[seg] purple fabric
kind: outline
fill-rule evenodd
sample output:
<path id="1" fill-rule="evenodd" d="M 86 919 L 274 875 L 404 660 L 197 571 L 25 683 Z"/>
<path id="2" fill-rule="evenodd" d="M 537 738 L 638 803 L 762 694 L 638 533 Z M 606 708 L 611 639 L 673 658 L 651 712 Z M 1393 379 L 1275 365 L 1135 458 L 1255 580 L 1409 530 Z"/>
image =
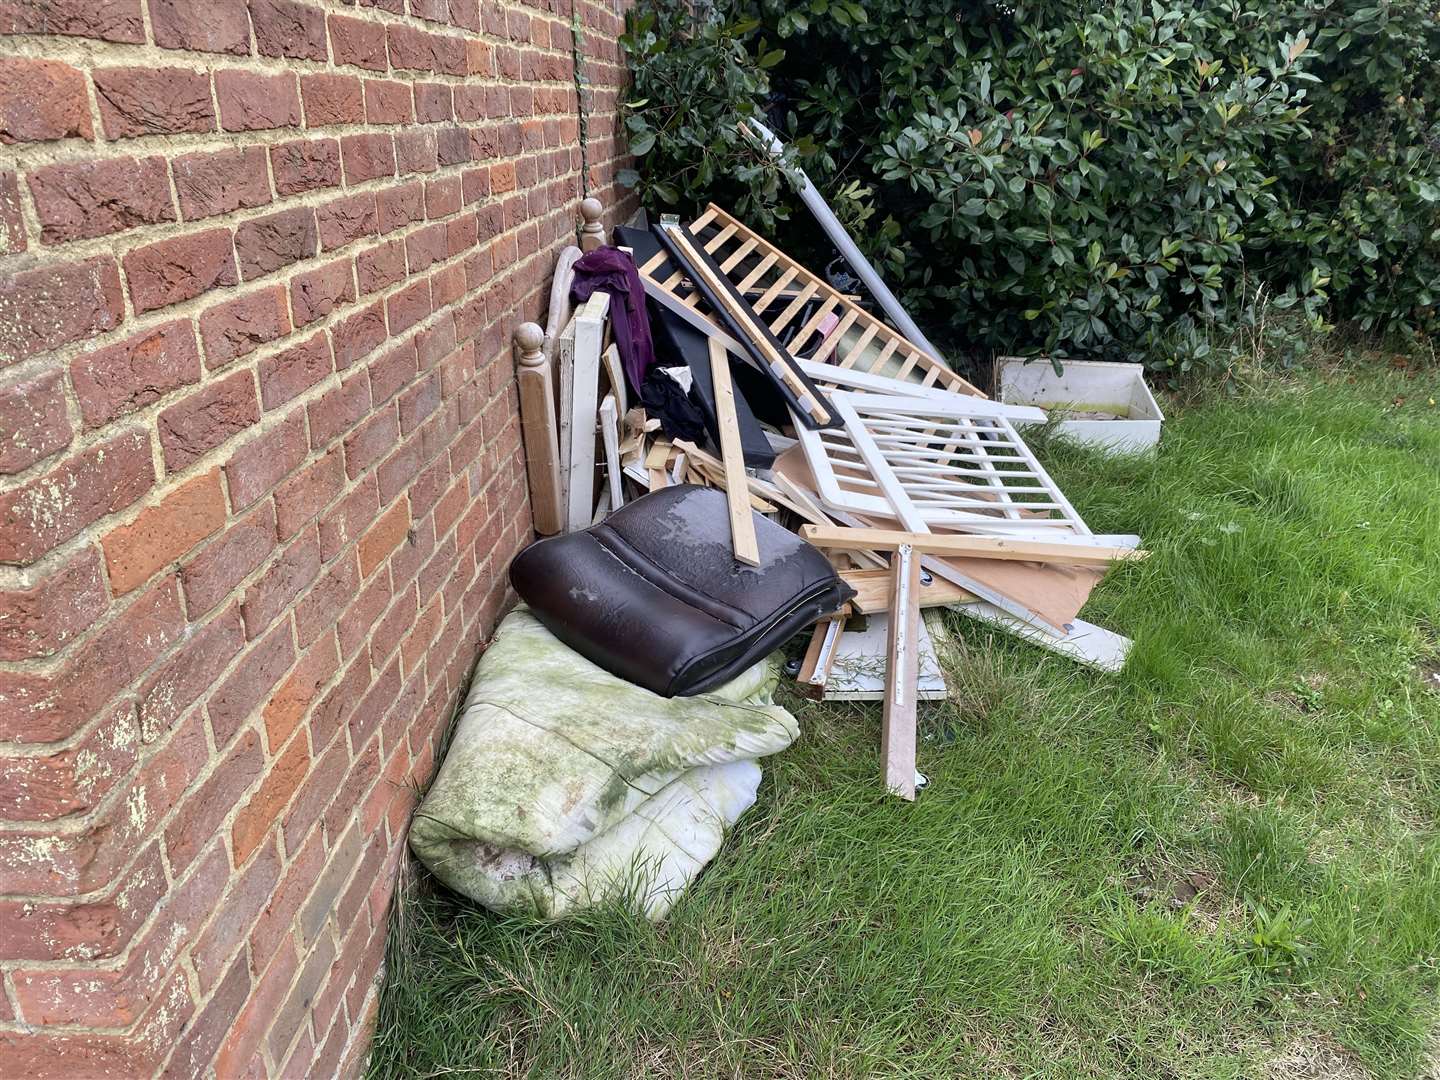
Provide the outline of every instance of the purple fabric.
<path id="1" fill-rule="evenodd" d="M 655 361 L 643 284 L 634 261 L 628 254 L 613 247 L 601 247 L 581 257 L 573 266 L 574 276 L 570 297 L 577 302 L 584 302 L 596 291 L 607 292 L 611 298 L 610 315 L 616 344 L 631 391 L 638 396 L 648 370 Z"/>

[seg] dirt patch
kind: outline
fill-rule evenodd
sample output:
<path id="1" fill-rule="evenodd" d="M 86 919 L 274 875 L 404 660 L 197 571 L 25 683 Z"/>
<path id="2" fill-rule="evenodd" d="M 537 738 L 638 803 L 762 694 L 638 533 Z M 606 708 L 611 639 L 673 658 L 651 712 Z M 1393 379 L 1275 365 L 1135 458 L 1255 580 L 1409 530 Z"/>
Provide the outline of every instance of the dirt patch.
<path id="1" fill-rule="evenodd" d="M 1434 657 L 1423 661 L 1417 666 L 1417 676 L 1423 688 L 1433 692 L 1440 693 L 1440 657 Z"/>
<path id="2" fill-rule="evenodd" d="M 1269 1080 L 1370 1080 L 1371 1074 L 1356 1057 L 1328 1035 L 1309 1034 L 1297 1037 L 1267 1064 L 1265 1075 Z"/>
<path id="3" fill-rule="evenodd" d="M 1236 916 L 1231 900 L 1221 887 L 1217 875 L 1205 867 L 1186 869 L 1162 863 L 1145 862 L 1136 866 L 1123 881 L 1124 889 L 1138 905 L 1163 904 L 1168 910 L 1178 912 L 1188 908 L 1200 927 L 1211 933 L 1215 932 L 1223 922 Z"/>

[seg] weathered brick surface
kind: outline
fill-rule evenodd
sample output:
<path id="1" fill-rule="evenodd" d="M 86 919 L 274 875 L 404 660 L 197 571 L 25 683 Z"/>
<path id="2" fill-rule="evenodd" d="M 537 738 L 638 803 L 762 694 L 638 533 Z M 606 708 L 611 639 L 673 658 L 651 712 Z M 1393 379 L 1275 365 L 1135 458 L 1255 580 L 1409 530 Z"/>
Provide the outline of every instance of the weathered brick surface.
<path id="1" fill-rule="evenodd" d="M 0 0 L 0 35 L 21 35 L 0 64 L 0 634 L 0 880 L 0 1075 L 355 1076 L 373 1020 L 388 908 L 416 785 L 432 775 L 437 738 L 506 599 L 504 568 L 530 533 L 508 337 L 517 322 L 542 316 L 553 258 L 573 237 L 582 182 L 568 5 L 522 7 L 518 0 Z M 594 0 L 577 0 L 590 80 L 589 185 L 622 218 L 629 208 L 614 186 L 618 14 Z"/>

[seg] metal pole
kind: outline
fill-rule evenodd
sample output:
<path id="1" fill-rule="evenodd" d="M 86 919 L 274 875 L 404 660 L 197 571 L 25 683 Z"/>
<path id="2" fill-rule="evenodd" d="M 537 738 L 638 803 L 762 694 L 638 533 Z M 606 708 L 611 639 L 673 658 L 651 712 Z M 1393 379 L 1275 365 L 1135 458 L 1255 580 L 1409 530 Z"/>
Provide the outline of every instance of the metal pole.
<path id="1" fill-rule="evenodd" d="M 948 361 L 918 327 L 857 246 L 803 170 L 796 168 L 801 181 L 800 195 L 805 204 L 817 220 L 826 234 L 887 314 L 896 328 L 914 344 L 948 365 Z M 750 119 L 741 123 L 750 127 L 773 157 L 779 158 L 784 148 L 783 143 L 761 121 Z"/>

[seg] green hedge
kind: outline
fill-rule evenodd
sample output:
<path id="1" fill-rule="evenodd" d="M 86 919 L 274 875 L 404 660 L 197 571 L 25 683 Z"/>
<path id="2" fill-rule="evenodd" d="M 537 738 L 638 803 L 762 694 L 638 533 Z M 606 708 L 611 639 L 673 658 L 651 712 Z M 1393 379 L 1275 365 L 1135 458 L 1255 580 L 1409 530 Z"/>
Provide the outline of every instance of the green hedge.
<path id="1" fill-rule="evenodd" d="M 805 167 L 911 304 L 965 348 L 1137 360 L 1183 371 L 1215 360 L 1212 341 L 1255 319 L 1262 305 L 1302 308 L 1317 326 L 1344 320 L 1383 332 L 1433 333 L 1440 274 L 1440 29 L 1436 1 L 1401 0 L 1387 5 L 1226 2 L 1198 5 L 1172 0 L 996 5 L 925 0 L 723 0 L 696 17 L 682 0 L 639 0 L 624 42 L 636 76 L 628 116 L 642 199 L 654 209 L 686 208 L 714 197 L 753 217 L 788 214 L 795 199 L 782 174 L 734 132 L 736 117 L 763 111 L 795 141 Z"/>

